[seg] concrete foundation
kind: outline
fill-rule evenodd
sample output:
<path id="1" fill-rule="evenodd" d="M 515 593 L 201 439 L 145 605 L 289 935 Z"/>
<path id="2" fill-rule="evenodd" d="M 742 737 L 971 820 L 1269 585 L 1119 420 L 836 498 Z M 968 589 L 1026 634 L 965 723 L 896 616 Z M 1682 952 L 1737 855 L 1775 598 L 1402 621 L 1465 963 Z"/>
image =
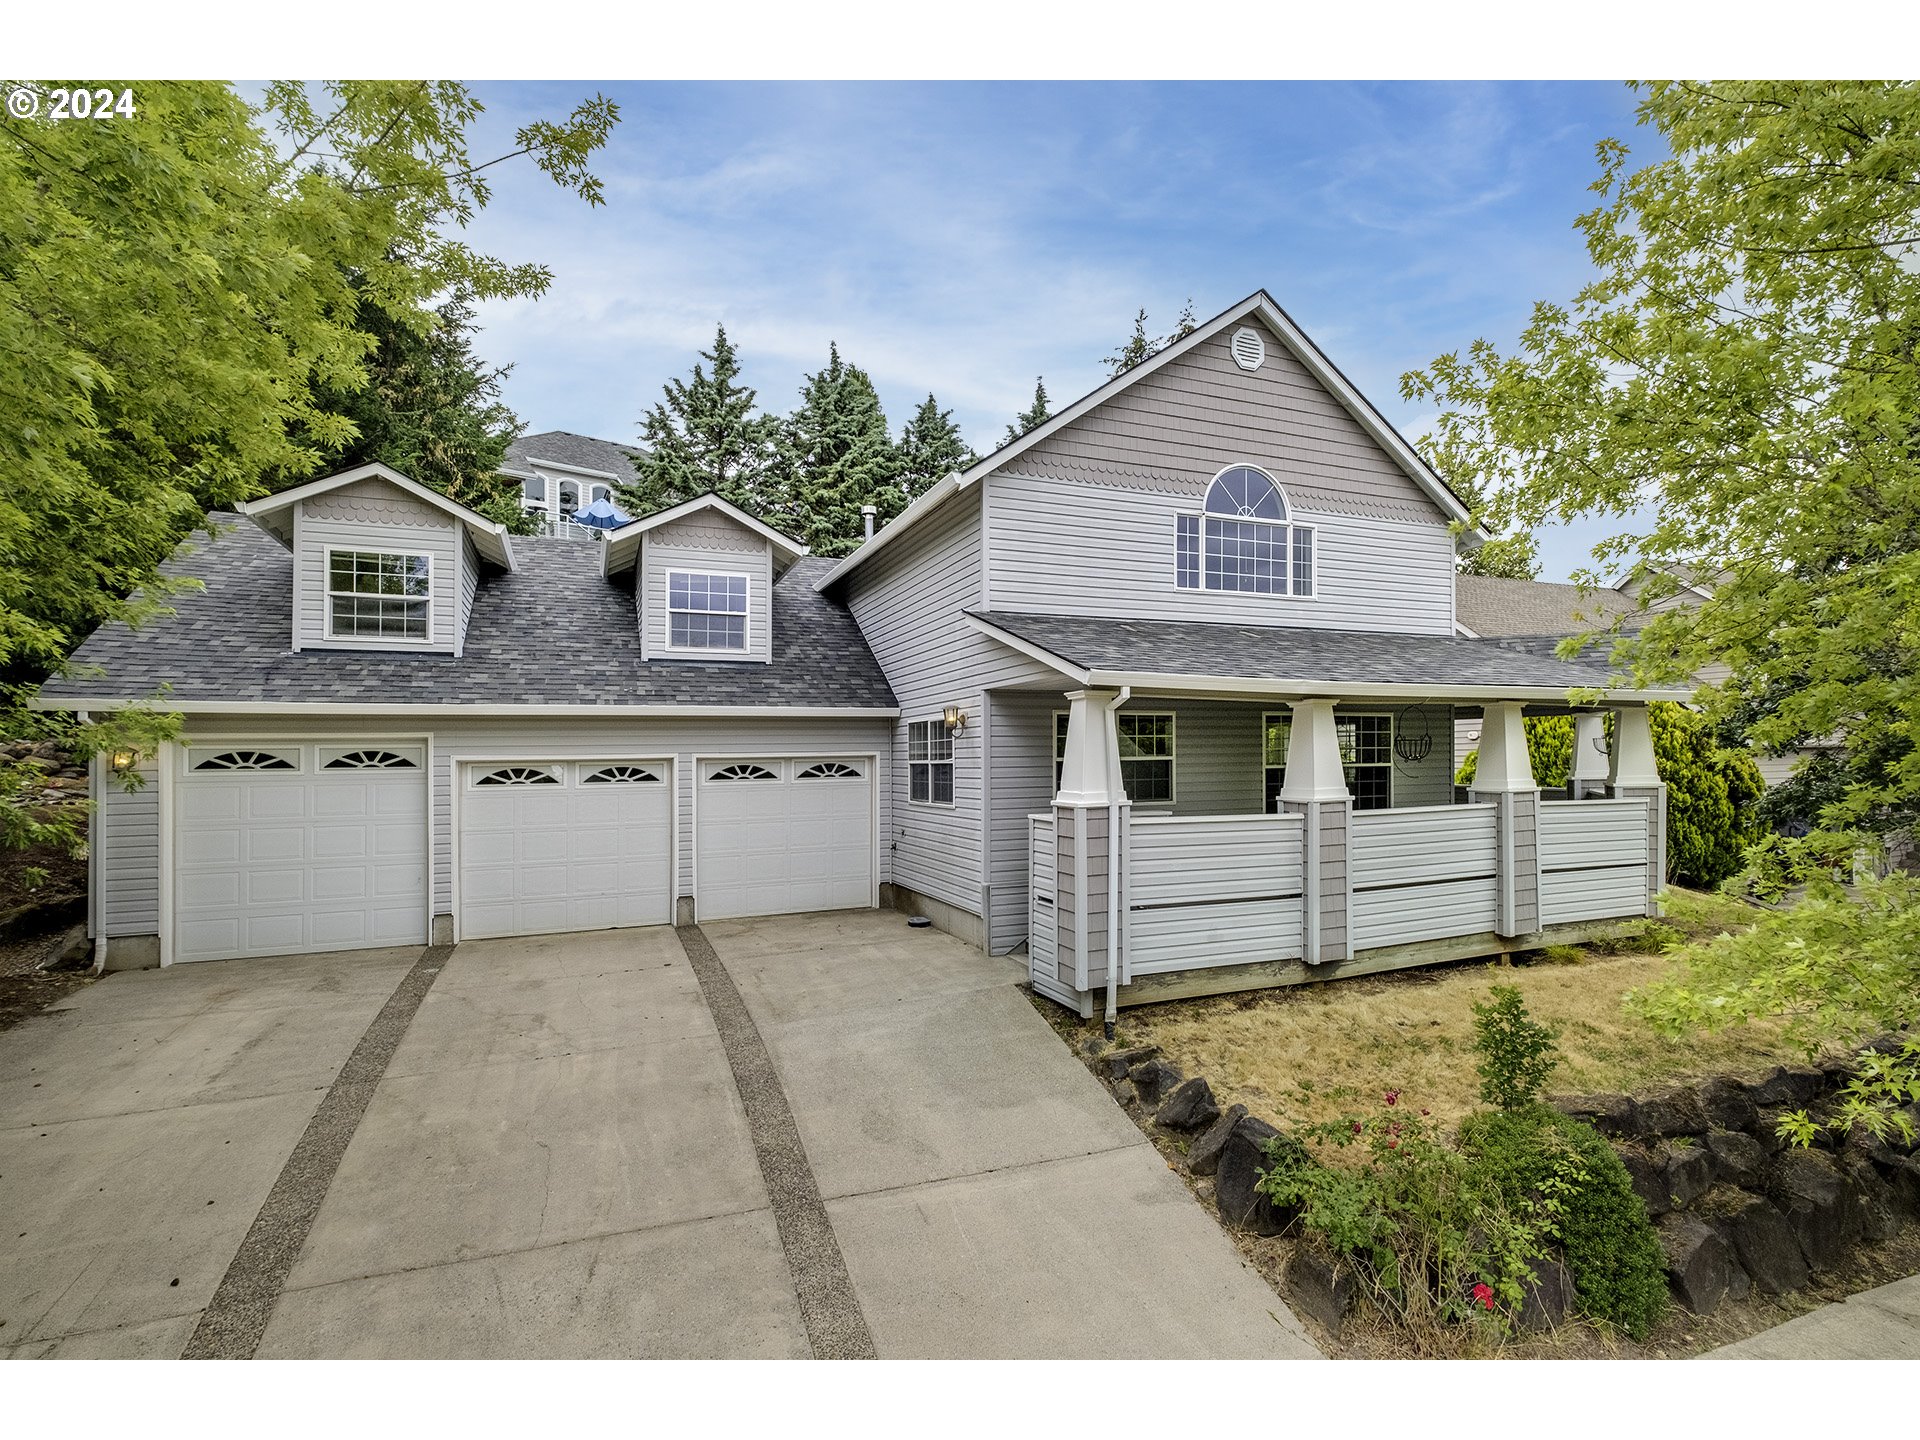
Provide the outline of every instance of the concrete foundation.
<path id="1" fill-rule="evenodd" d="M 890 888 L 892 908 L 904 914 L 926 916 L 941 930 L 977 947 L 986 948 L 986 928 L 980 916 L 899 885 L 883 886 L 883 906 L 886 902 L 884 892 Z"/>
<path id="2" fill-rule="evenodd" d="M 675 899 L 675 924 L 679 926 L 688 926 L 697 923 L 695 902 L 692 897 L 682 896 Z"/>
<path id="3" fill-rule="evenodd" d="M 158 935 L 108 937 L 105 944 L 103 968 L 107 972 L 116 972 L 158 968 L 161 963 L 160 939 Z"/>
<path id="4" fill-rule="evenodd" d="M 453 917 L 449 915 L 436 915 L 432 922 L 430 943 L 437 946 L 454 944 L 453 925 Z"/>

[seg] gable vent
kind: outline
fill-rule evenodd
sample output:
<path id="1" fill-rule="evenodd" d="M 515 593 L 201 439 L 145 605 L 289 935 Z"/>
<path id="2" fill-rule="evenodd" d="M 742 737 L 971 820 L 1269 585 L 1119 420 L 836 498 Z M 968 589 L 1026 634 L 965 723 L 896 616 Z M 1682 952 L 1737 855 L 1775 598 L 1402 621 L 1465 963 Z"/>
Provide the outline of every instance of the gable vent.
<path id="1" fill-rule="evenodd" d="M 1231 353 L 1236 365 L 1249 372 L 1259 369 L 1266 357 L 1266 348 L 1263 338 L 1251 328 L 1243 327 L 1234 332 L 1230 344 Z"/>

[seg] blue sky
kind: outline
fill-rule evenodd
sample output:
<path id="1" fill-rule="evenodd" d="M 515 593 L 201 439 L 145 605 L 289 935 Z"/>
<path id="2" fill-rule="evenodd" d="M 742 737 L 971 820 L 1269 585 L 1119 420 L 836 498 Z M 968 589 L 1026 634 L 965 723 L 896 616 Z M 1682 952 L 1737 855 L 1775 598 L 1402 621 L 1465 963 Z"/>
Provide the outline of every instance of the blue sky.
<path id="1" fill-rule="evenodd" d="M 1633 126 L 1633 93 L 1612 83 L 921 84 L 541 82 L 479 85 L 489 109 L 475 153 L 496 154 L 513 127 L 602 90 L 620 100 L 624 119 L 596 164 L 608 203 L 592 210 L 525 165 L 504 169 L 469 237 L 492 254 L 547 263 L 556 278 L 546 298 L 483 309 L 482 353 L 515 366 L 506 396 L 528 425 L 630 440 L 668 375 L 684 374 L 723 319 L 765 407 L 785 411 L 832 341 L 873 376 L 894 427 L 931 390 L 981 451 L 992 447 L 1042 374 L 1057 408 L 1104 378 L 1099 359 L 1124 338 L 1139 305 L 1164 328 L 1189 296 L 1203 319 L 1263 285 L 1395 423 L 1416 440 L 1433 416 L 1399 400 L 1399 375 L 1480 335 L 1507 344 L 1538 299 L 1566 299 L 1590 273 L 1572 218 L 1592 204 L 1593 144 L 1612 134 L 1640 150 L 1658 142 Z M 1544 537 L 1542 578 L 1563 579 L 1602 531 L 1581 527 Z"/>

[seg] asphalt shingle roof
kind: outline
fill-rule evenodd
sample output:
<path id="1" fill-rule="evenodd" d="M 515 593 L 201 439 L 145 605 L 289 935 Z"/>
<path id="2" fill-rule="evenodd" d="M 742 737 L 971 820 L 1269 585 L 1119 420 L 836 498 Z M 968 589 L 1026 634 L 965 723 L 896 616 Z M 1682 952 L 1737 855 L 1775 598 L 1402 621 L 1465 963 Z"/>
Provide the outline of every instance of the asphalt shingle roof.
<path id="1" fill-rule="evenodd" d="M 1570 663 L 1553 658 L 1548 647 L 1458 637 L 1192 622 L 1124 620 L 974 610 L 976 616 L 1084 669 L 1123 673 L 1259 678 L 1313 682 L 1543 687 L 1609 686 L 1610 672 L 1603 658 L 1590 654 Z"/>
<path id="2" fill-rule="evenodd" d="M 1611 589 L 1588 589 L 1572 584 L 1466 575 L 1457 575 L 1455 589 L 1455 614 L 1459 623 L 1481 637 L 1562 636 L 1603 628 L 1617 615 L 1634 616 L 1639 609 L 1635 599 Z"/>
<path id="3" fill-rule="evenodd" d="M 562 431 L 551 431 L 521 437 L 509 444 L 504 465 L 509 469 L 524 469 L 538 459 L 613 474 L 628 484 L 637 479 L 633 461 L 641 451 L 636 447 Z"/>
<path id="4" fill-rule="evenodd" d="M 77 665 L 101 667 L 103 675 L 57 677 L 43 686 L 43 696 L 85 703 L 150 696 L 165 684 L 170 700 L 411 704 L 693 705 L 893 707 L 894 695 L 848 610 L 812 589 L 832 561 L 798 560 L 773 586 L 773 663 L 641 660 L 634 594 L 601 576 L 599 545 L 519 536 L 512 541 L 519 568 L 514 574 L 488 572 L 478 590 L 462 656 L 339 650 L 290 651 L 292 555 L 249 521 L 217 514 L 218 539 L 196 534 L 162 567 L 165 574 L 198 576 L 206 588 L 173 601 L 176 614 L 151 621 L 136 632 L 117 622 L 101 627 L 73 656 Z"/>

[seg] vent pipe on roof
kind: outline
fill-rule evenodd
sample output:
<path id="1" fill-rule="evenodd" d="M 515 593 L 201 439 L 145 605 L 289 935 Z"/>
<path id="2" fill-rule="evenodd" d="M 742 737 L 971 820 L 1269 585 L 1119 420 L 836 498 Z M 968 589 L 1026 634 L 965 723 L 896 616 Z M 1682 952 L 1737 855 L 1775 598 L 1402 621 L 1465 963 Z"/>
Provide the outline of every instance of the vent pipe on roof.
<path id="1" fill-rule="evenodd" d="M 877 507 L 872 504 L 866 504 L 861 507 L 861 513 L 863 521 L 864 540 L 870 541 L 874 538 Z"/>

